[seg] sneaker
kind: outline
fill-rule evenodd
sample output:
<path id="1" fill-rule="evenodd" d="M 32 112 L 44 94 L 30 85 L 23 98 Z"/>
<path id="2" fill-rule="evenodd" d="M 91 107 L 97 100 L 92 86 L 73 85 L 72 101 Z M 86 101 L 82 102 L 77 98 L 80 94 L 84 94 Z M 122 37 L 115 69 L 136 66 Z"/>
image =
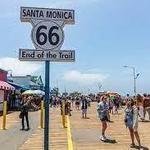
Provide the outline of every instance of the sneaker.
<path id="1" fill-rule="evenodd" d="M 130 147 L 131 148 L 135 148 L 136 145 L 135 144 L 131 144 Z"/>
<path id="2" fill-rule="evenodd" d="M 29 128 L 28 128 L 24 131 L 29 131 L 31 129 Z"/>
<path id="3" fill-rule="evenodd" d="M 100 139 L 102 141 L 106 141 L 106 137 L 105 136 L 101 136 Z"/>
<path id="4" fill-rule="evenodd" d="M 138 149 L 140 150 L 144 150 L 142 146 L 138 146 Z"/>
<path id="5" fill-rule="evenodd" d="M 20 130 L 22 131 L 26 129 L 22 128 Z"/>

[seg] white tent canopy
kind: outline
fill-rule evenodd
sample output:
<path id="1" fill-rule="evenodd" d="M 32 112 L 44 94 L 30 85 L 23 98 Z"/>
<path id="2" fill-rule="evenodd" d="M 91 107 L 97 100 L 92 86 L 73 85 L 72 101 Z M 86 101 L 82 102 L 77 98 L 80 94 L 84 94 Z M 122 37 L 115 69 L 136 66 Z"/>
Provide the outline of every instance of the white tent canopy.
<path id="1" fill-rule="evenodd" d="M 45 92 L 41 90 L 26 90 L 26 91 L 21 94 L 23 95 L 45 95 Z"/>

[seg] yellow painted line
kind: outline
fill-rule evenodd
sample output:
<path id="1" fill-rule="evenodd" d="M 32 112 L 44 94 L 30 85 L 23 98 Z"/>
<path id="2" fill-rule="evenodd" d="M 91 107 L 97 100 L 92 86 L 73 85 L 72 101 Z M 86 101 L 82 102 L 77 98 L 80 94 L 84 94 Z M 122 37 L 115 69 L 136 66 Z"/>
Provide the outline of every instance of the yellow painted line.
<path id="1" fill-rule="evenodd" d="M 67 117 L 67 131 L 68 145 L 68 150 L 73 150 L 73 144 L 71 131 L 70 120 L 68 114 Z"/>

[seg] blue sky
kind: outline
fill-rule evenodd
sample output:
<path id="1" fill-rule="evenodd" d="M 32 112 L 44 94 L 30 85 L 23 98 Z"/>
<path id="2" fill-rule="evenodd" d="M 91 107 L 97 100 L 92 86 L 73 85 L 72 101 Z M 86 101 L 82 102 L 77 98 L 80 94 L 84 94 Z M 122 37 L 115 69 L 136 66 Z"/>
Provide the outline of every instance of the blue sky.
<path id="1" fill-rule="evenodd" d="M 137 81 L 137 91 L 141 93 L 146 92 L 150 92 L 150 68 L 149 70 L 150 62 L 150 8 L 149 10 L 150 0 L 87 0 L 62 0 L 35 0 L 6 0 L 4 1 L 0 1 L 0 31 L 1 35 L 0 39 L 1 43 L 0 63 L 0 67 L 7 70 L 12 69 L 14 75 L 19 74 L 35 74 L 42 75 L 44 80 L 44 63 L 42 62 L 37 63 L 29 62 L 18 62 L 18 54 L 19 48 L 34 48 L 30 36 L 32 27 L 30 23 L 21 23 L 20 19 L 20 6 L 39 7 L 58 8 L 75 9 L 76 21 L 75 25 L 66 25 L 64 29 L 65 33 L 65 40 L 61 49 L 75 49 L 76 53 L 76 63 L 55 63 L 51 64 L 51 86 L 58 85 L 63 92 L 65 88 L 69 91 L 80 90 L 84 92 L 90 91 L 93 92 L 97 92 L 99 83 L 103 84 L 102 90 L 116 91 L 124 94 L 133 92 L 133 77 L 131 69 L 123 68 L 123 65 L 135 66 L 140 75 Z"/>

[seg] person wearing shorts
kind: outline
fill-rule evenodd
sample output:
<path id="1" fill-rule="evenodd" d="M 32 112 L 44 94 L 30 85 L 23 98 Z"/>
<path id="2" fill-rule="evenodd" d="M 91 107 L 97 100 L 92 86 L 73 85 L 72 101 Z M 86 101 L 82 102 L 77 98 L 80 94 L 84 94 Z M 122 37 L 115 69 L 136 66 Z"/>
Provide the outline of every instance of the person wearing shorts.
<path id="1" fill-rule="evenodd" d="M 136 146 L 134 141 L 134 137 L 135 137 L 138 143 L 139 148 L 141 148 L 141 144 L 139 135 L 138 130 L 138 109 L 136 105 L 136 102 L 135 101 L 131 99 L 131 100 L 128 101 L 126 105 L 127 105 L 125 109 L 125 119 L 124 119 L 126 127 L 128 127 L 131 139 L 132 142 L 130 146 L 131 148 L 135 148 Z"/>
<path id="2" fill-rule="evenodd" d="M 109 105 L 107 103 L 107 97 L 105 96 L 100 98 L 102 99 L 100 100 L 98 100 L 97 109 L 98 117 L 99 117 L 102 124 L 102 130 L 101 128 L 102 134 L 102 135 L 100 139 L 103 141 L 106 141 L 107 139 L 105 135 L 105 132 L 107 128 L 107 121 L 109 120 L 108 117 L 109 109 Z"/>
<path id="3" fill-rule="evenodd" d="M 81 106 L 82 114 L 82 118 L 87 119 L 87 114 L 88 102 L 86 97 L 84 95 L 81 99 Z"/>

